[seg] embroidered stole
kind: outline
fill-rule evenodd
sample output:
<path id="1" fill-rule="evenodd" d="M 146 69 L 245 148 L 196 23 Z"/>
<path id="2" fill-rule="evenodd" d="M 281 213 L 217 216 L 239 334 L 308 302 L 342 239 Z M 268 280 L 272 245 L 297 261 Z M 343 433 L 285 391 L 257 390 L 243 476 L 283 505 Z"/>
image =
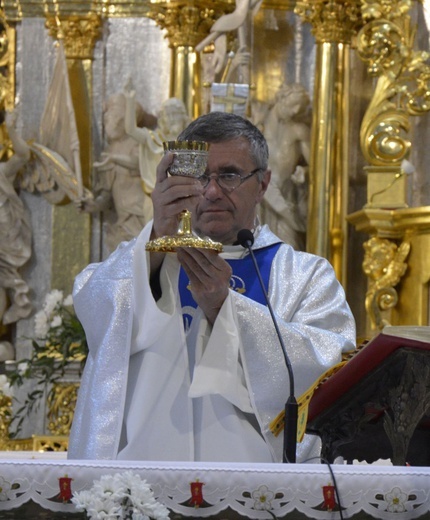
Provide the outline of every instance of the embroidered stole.
<path id="1" fill-rule="evenodd" d="M 226 259 L 232 269 L 232 275 L 230 281 L 230 289 L 234 290 L 263 305 L 266 305 L 264 294 L 257 276 L 252 258 L 250 254 L 243 258 L 231 259 Z M 198 307 L 192 296 L 191 292 L 187 287 L 190 281 L 181 266 L 179 278 L 179 291 L 183 313 L 184 323 L 186 331 L 190 326 L 194 311 Z M 271 268 L 273 259 L 282 243 L 276 243 L 254 251 L 255 258 L 259 267 L 266 292 L 268 291 Z"/>

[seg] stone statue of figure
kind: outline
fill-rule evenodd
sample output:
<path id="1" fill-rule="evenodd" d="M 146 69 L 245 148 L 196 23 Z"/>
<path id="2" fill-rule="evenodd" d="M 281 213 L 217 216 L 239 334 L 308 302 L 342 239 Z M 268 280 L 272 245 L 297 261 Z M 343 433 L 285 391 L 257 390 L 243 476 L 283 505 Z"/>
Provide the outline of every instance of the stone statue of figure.
<path id="1" fill-rule="evenodd" d="M 139 160 L 140 174 L 145 186 L 146 191 L 150 193 L 155 185 L 155 176 L 156 168 L 164 152 L 163 147 L 163 142 L 176 140 L 180 132 L 189 124 L 191 120 L 187 113 L 186 107 L 182 100 L 175 98 L 169 98 L 162 105 L 158 116 L 157 127 L 153 130 L 146 127 L 139 127 L 136 122 L 135 109 L 135 99 L 136 93 L 130 79 L 125 86 L 124 93 L 126 101 L 125 120 L 125 131 L 130 136 L 139 144 Z"/>
<path id="2" fill-rule="evenodd" d="M 262 0 L 236 0 L 236 6 L 234 12 L 223 15 L 212 25 L 210 34 L 195 47 L 196 52 L 201 52 L 209 43 L 214 42 L 214 51 L 212 64 L 214 71 L 214 75 L 220 73 L 226 65 L 226 57 L 231 61 L 228 65 L 228 69 L 225 80 L 230 82 L 229 75 L 237 68 L 241 71 L 237 73 L 238 78 L 237 83 L 250 83 L 249 72 L 250 53 L 248 29 L 247 24 L 250 14 L 255 17 L 262 3 Z M 237 29 L 237 50 L 232 60 L 229 53 L 227 53 L 227 38 L 226 33 L 231 32 Z"/>
<path id="3" fill-rule="evenodd" d="M 107 145 L 101 155 L 100 161 L 93 163 L 95 175 L 93 196 L 82 198 L 76 202 L 77 208 L 82 211 L 93 212 L 105 212 L 107 224 L 106 241 L 109 251 L 113 251 L 120 242 L 129 240 L 137 236 L 148 220 L 152 219 L 152 205 L 149 195 L 144 191 L 139 168 L 139 146 L 136 140 L 126 134 L 125 126 L 126 99 L 123 93 L 110 96 L 105 106 L 103 118 Z M 148 122 L 148 116 L 140 104 L 136 104 L 134 110 L 136 124 L 154 124 L 155 119 Z"/>
<path id="4" fill-rule="evenodd" d="M 5 121 L 14 154 L 6 161 L 0 163 L 0 324 L 7 325 L 16 322 L 20 319 L 28 317 L 32 310 L 32 306 L 28 297 L 29 287 L 20 274 L 19 269 L 31 258 L 31 242 L 32 232 L 29 217 L 22 201 L 15 189 L 18 173 L 30 159 L 30 149 L 26 142 L 15 131 L 16 113 L 7 113 Z"/>
<path id="5" fill-rule="evenodd" d="M 303 86 L 299 84 L 289 84 L 281 87 L 277 93 L 274 105 L 269 110 L 263 122 L 263 130 L 269 146 L 269 166 L 272 171 L 271 181 L 261 206 L 261 217 L 263 222 L 269 224 L 271 228 L 277 235 L 297 249 L 305 249 L 305 240 L 308 184 L 307 179 L 308 166 L 310 157 L 310 100 L 308 94 Z"/>

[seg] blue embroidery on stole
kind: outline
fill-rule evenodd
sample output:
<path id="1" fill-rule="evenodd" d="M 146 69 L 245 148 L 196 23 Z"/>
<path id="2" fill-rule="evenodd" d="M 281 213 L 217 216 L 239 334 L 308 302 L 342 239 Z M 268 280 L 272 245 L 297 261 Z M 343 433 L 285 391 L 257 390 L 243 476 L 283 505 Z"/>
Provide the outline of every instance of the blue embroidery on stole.
<path id="1" fill-rule="evenodd" d="M 266 305 L 266 301 L 257 276 L 251 256 L 249 253 L 246 257 L 239 259 L 226 259 L 232 269 L 232 276 L 230 282 L 230 288 L 244 295 L 261 304 Z M 183 313 L 185 331 L 189 329 L 193 316 L 193 310 L 198 307 L 192 296 L 191 292 L 187 287 L 190 281 L 181 266 L 179 278 L 179 291 Z M 277 243 L 254 251 L 255 258 L 259 267 L 264 285 L 267 293 L 268 288 L 272 263 L 275 255 L 280 247 L 281 243 Z"/>

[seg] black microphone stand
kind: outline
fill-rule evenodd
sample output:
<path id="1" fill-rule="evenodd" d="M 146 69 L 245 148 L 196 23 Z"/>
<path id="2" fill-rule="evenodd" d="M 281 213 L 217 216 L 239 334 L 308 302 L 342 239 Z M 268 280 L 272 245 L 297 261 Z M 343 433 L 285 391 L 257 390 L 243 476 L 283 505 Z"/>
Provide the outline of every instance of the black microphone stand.
<path id="1" fill-rule="evenodd" d="M 243 240 L 239 239 L 239 243 L 248 249 L 254 264 L 257 275 L 266 300 L 267 305 L 281 346 L 289 376 L 290 389 L 289 396 L 285 405 L 284 429 L 283 448 L 283 463 L 296 463 L 297 430 L 298 420 L 298 404 L 295 395 L 294 375 L 291 363 L 287 353 L 286 348 L 279 329 L 276 318 L 263 282 L 259 268 L 254 254 L 251 247 L 253 244 L 253 235 L 249 230 L 245 230 L 252 235 Z"/>

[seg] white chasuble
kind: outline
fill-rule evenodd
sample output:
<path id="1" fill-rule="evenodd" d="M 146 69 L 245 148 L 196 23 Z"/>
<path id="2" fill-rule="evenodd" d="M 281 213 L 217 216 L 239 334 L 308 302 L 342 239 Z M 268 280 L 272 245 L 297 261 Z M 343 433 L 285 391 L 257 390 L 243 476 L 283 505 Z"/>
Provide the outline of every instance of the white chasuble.
<path id="1" fill-rule="evenodd" d="M 258 424 L 253 413 L 239 357 L 239 341 L 234 323 L 234 310 L 229 297 L 222 308 L 213 331 L 202 313 L 198 310 L 187 334 L 184 330 L 177 288 L 179 265 L 174 255 L 169 255 L 164 262 L 161 274 L 162 296 L 150 313 L 143 316 L 134 315 L 128 384 L 125 408 L 125 445 L 118 454 L 118 459 L 139 460 L 182 460 L 246 462 L 252 460 L 259 462 L 274 461 L 271 451 L 260 433 Z M 139 300 L 142 294 L 138 276 L 135 282 L 135 309 L 142 309 Z M 150 328 L 155 325 L 156 330 L 163 330 L 163 339 L 150 345 L 146 338 L 155 338 L 158 334 Z"/>

